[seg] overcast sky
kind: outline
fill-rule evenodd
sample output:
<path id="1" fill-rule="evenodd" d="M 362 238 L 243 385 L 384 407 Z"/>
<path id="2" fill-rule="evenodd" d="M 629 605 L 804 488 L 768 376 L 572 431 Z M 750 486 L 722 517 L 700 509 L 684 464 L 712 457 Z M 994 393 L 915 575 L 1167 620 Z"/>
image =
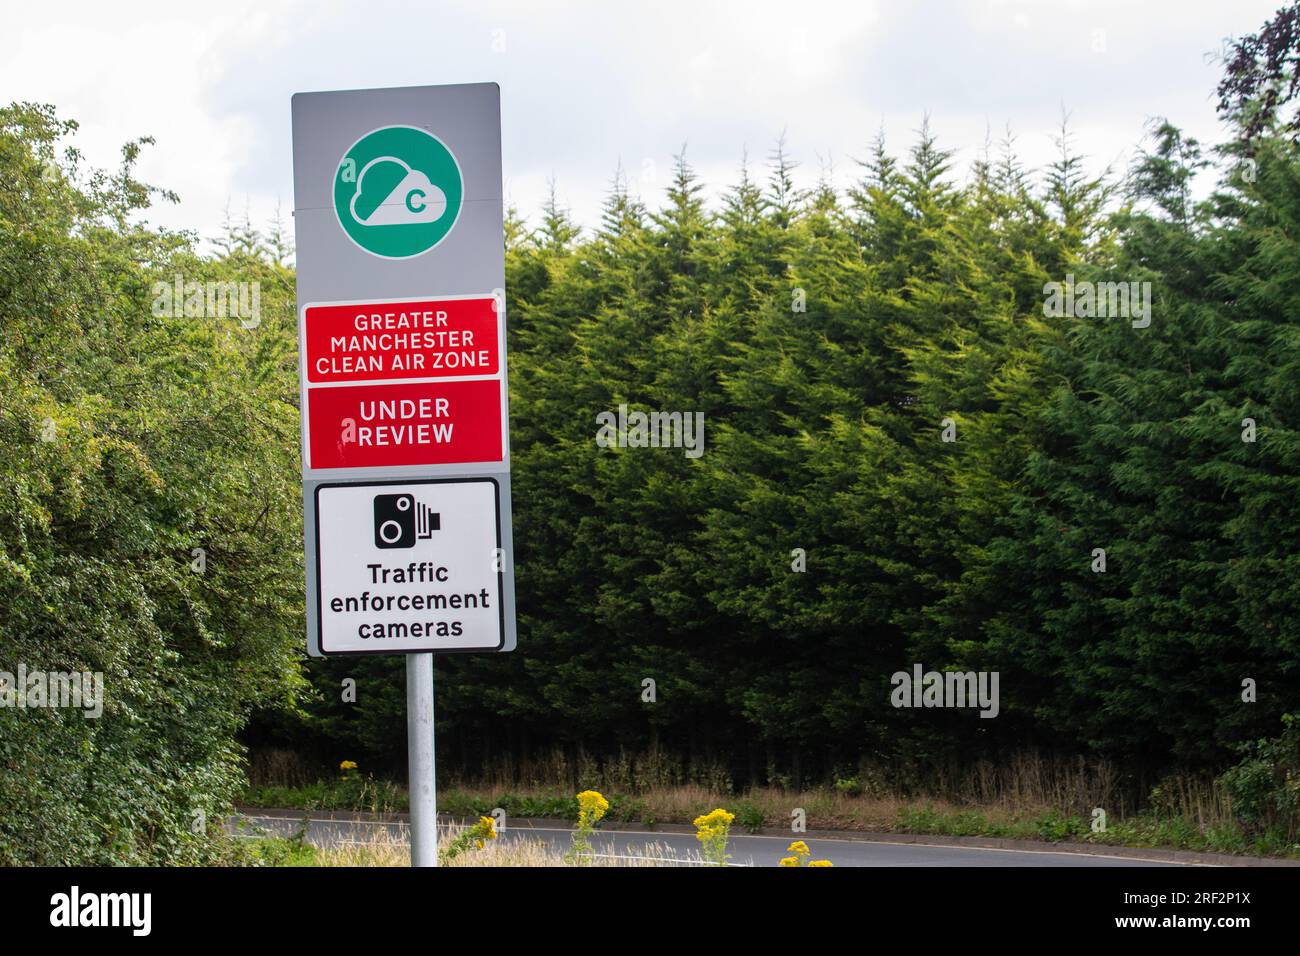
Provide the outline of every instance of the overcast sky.
<path id="1" fill-rule="evenodd" d="M 899 0 L 650 3 L 447 0 L 438 3 L 233 0 L 205 4 L 41 1 L 7 5 L 0 63 L 0 98 L 51 103 L 82 126 L 76 142 L 97 165 L 115 165 L 122 142 L 147 133 L 158 140 L 139 163 L 142 178 L 180 193 L 181 205 L 155 211 L 152 220 L 209 238 L 218 232 L 226 207 L 264 224 L 280 203 L 286 223 L 292 204 L 289 115 L 291 94 L 301 91 L 488 81 L 501 84 L 506 199 L 535 220 L 550 178 L 579 223 L 592 224 L 620 162 L 634 190 L 656 205 L 668 180 L 673 154 L 686 144 L 687 158 L 714 193 L 734 181 L 743 154 L 760 165 L 783 130 L 802 185 L 811 185 L 826 166 L 841 188 L 857 175 L 855 161 L 881 127 L 894 151 L 906 149 L 925 112 L 963 174 L 991 130 L 996 140 L 1010 124 L 1020 153 L 1033 166 L 1049 161 L 1063 109 L 1093 165 L 1123 167 L 1148 118 L 1163 114 L 1206 142 L 1220 138 L 1213 102 L 1223 38 L 1256 31 L 1281 0 L 982 0 L 904 3 Z"/>

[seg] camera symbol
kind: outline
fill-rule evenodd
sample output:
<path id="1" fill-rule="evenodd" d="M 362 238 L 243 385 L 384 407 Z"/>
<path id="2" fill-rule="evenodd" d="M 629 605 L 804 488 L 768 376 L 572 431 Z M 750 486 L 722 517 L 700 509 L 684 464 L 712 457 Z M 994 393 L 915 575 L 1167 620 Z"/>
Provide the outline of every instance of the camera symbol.
<path id="1" fill-rule="evenodd" d="M 418 540 L 431 538 L 432 532 L 440 529 L 440 515 L 424 503 L 416 502 L 412 494 L 386 494 L 373 497 L 375 546 L 380 549 L 400 549 L 413 547 Z"/>

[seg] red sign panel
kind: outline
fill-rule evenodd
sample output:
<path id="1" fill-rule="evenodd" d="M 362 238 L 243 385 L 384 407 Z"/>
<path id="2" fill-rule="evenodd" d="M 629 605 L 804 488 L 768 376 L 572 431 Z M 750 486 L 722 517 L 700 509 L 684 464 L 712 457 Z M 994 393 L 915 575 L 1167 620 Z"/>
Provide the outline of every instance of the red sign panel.
<path id="1" fill-rule="evenodd" d="M 498 317 L 493 297 L 345 305 L 313 305 L 304 309 L 306 376 L 308 384 L 497 375 L 499 367 Z"/>
<path id="2" fill-rule="evenodd" d="M 500 378 L 473 381 L 408 383 L 307 389 L 310 468 L 342 468 L 489 462 L 502 461 L 502 415 Z"/>

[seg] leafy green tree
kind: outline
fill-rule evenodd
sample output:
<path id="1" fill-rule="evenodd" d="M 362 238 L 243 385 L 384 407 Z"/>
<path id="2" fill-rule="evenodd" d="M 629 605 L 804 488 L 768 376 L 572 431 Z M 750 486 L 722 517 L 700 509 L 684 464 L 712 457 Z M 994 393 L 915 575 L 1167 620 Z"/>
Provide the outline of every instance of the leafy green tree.
<path id="1" fill-rule="evenodd" d="M 291 544 L 301 531 L 295 475 L 296 406 L 288 375 L 294 364 L 294 322 L 287 270 L 254 257 L 200 260 L 186 238 L 143 225 L 139 214 L 160 194 L 135 180 L 132 166 L 145 140 L 126 146 L 120 171 L 86 171 L 75 149 L 60 146 L 76 128 L 45 107 L 14 105 L 0 114 L 0 390 L 0 671 L 103 673 L 103 714 L 92 719 L 75 709 L 0 709 L 0 862 L 58 864 L 193 862 L 204 859 L 243 774 L 235 735 L 253 705 L 291 696 L 298 682 L 296 661 L 301 627 L 300 562 Z M 259 326 L 247 330 L 234 318 L 207 318 L 161 304 L 159 292 L 179 275 L 186 281 L 233 280 L 262 283 Z"/>

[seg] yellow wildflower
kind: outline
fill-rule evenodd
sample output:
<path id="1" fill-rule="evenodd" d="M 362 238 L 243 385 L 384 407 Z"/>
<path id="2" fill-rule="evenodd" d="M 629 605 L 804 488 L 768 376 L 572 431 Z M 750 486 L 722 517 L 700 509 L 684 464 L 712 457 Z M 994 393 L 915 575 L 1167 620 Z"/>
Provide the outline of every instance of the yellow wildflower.
<path id="1" fill-rule="evenodd" d="M 708 860 L 716 865 L 726 865 L 728 855 L 726 851 L 730 826 L 736 817 L 724 809 L 718 808 L 696 818 L 693 822 L 697 829 L 696 839 L 702 844 L 702 855 Z"/>
<path id="2" fill-rule="evenodd" d="M 800 856 L 806 856 L 810 855 L 810 850 L 804 841 L 794 841 L 788 848 L 787 852 Z"/>
<path id="3" fill-rule="evenodd" d="M 782 867 L 800 867 L 800 859 L 796 856 L 790 856 L 792 857 L 781 858 L 779 865 Z"/>
<path id="4" fill-rule="evenodd" d="M 495 822 L 493 818 L 485 816 L 480 816 L 480 825 L 486 839 L 495 840 L 498 835 L 495 829 Z"/>
<path id="5" fill-rule="evenodd" d="M 593 789 L 577 794 L 580 810 L 584 813 L 594 822 L 599 820 L 609 811 L 609 801 L 601 794 Z"/>
<path id="6" fill-rule="evenodd" d="M 713 827 L 728 828 L 736 817 L 724 809 L 718 808 L 709 813 L 696 818 L 693 822 L 697 828 Z"/>
<path id="7" fill-rule="evenodd" d="M 808 862 L 807 866 L 812 867 L 832 867 L 833 863 L 828 860 L 816 860 Z"/>
<path id="8" fill-rule="evenodd" d="M 356 762 L 349 760 L 343 760 L 339 766 L 339 770 L 344 771 L 355 770 L 359 766 Z"/>
<path id="9" fill-rule="evenodd" d="M 720 836 L 727 832 L 727 828 L 718 826 L 701 826 L 697 832 L 696 836 L 698 841 L 707 842 Z"/>

